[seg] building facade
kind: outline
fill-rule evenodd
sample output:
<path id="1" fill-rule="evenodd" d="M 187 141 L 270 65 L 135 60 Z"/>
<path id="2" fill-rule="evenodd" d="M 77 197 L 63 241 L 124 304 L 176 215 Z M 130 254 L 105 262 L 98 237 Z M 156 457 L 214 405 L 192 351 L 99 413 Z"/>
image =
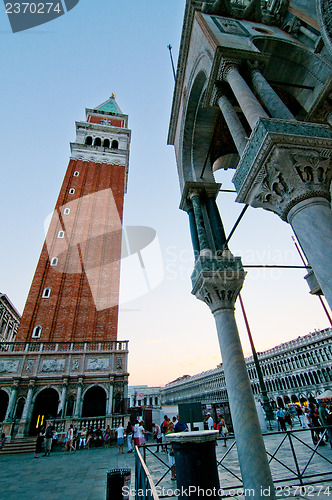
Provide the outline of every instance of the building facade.
<path id="1" fill-rule="evenodd" d="M 298 402 L 302 404 L 316 398 L 327 389 L 332 389 L 332 329 L 320 330 L 279 345 L 273 348 L 257 354 L 269 397 L 273 407 L 281 406 Z M 170 383 L 161 389 L 161 398 L 162 404 L 174 404 L 196 402 L 201 402 L 206 405 L 214 405 L 218 408 L 228 401 L 228 397 L 224 371 L 222 363 L 214 369 L 192 376 L 185 376 Z M 245 360 L 252 391 L 256 401 L 261 402 L 261 390 L 253 357 L 249 357 Z"/>
<path id="2" fill-rule="evenodd" d="M 215 170 L 234 169 L 233 183 L 237 194 L 236 202 L 244 204 L 242 216 L 248 206 L 273 212 L 291 226 L 311 268 L 307 278 L 312 293 L 322 293 L 332 308 L 332 276 L 331 253 L 325 250 L 332 248 L 332 216 L 330 191 L 332 174 L 331 88 L 332 84 L 331 13 L 327 0 L 304 2 L 300 0 L 206 0 L 187 0 L 182 32 L 169 130 L 168 143 L 174 145 L 181 193 L 180 208 L 188 213 L 195 262 L 192 277 L 192 294 L 207 305 L 214 316 L 226 381 L 244 488 L 252 489 L 258 497 L 262 487 L 271 490 L 271 498 L 275 498 L 273 483 L 235 318 L 234 307 L 246 277 L 240 256 L 233 256 L 230 250 L 230 236 L 226 237 L 216 200 L 221 187 L 214 179 Z"/>
<path id="3" fill-rule="evenodd" d="M 15 340 L 18 328 L 21 318 L 21 316 L 9 299 L 6 294 L 0 293 L 0 342 L 11 342 Z"/>
<path id="4" fill-rule="evenodd" d="M 86 110 L 86 121 L 76 122 L 76 141 L 71 144 L 71 156 L 32 283 L 15 341 L 1 343 L 0 399 L 3 407 L 1 418 L 7 436 L 32 434 L 49 418 L 56 419 L 57 430 L 64 431 L 72 421 L 79 426 L 86 424 L 115 426 L 126 411 L 128 376 L 127 368 L 128 342 L 118 340 L 117 335 L 123 204 L 127 180 L 130 137 L 127 115 L 123 115 L 113 96 L 96 108 Z"/>

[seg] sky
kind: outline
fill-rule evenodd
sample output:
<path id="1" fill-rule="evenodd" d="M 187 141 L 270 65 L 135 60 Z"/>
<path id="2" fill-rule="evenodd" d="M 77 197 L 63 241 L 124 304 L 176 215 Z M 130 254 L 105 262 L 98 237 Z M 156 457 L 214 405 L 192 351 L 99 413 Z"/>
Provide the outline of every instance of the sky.
<path id="1" fill-rule="evenodd" d="M 121 110 L 129 116 L 129 127 L 132 131 L 128 186 L 125 198 L 124 226 L 147 226 L 156 232 L 152 254 L 146 253 L 146 265 L 152 269 L 156 262 L 158 279 L 148 276 L 149 290 L 133 299 L 120 304 L 118 340 L 129 340 L 129 385 L 160 386 L 185 374 L 192 375 L 215 367 L 221 360 L 214 319 L 207 306 L 192 295 L 190 277 L 194 265 L 187 214 L 179 210 L 180 194 L 174 150 L 167 142 L 167 137 L 174 83 L 167 44 L 172 44 L 175 64 L 178 56 L 185 0 L 120 0 L 80 0 L 77 6 L 63 16 L 44 25 L 13 34 L 2 2 L 0 6 L 1 121 L 1 197 L 0 291 L 6 294 L 18 310 L 22 313 L 45 236 L 44 221 L 54 208 L 70 156 L 69 143 L 75 141 L 75 121 L 85 120 L 85 108 L 97 107 L 114 92 Z M 317 297 L 312 297 L 304 280 L 305 270 L 248 269 L 242 295 L 257 351 L 262 351 L 315 330 L 329 327 L 329 323 Z M 249 208 L 230 242 L 230 249 L 248 265 L 263 264 L 302 265 L 293 243 L 290 226 L 271 213 Z M 232 193 L 221 193 L 217 199 L 227 235 L 242 209 Z M 237 303 L 236 316 L 245 356 L 251 355 L 244 323 Z M 232 189 L 232 171 L 218 171 L 215 178 L 226 189 Z M 127 276 L 121 283 L 121 291 L 136 289 L 135 276 Z"/>

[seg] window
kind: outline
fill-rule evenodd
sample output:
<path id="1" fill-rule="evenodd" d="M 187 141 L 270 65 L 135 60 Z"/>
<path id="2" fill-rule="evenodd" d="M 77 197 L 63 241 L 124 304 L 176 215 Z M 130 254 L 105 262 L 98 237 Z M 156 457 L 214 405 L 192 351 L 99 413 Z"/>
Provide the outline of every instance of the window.
<path id="1" fill-rule="evenodd" d="M 79 176 L 79 172 L 77 171 L 75 171 L 73 175 L 77 177 Z"/>
<path id="2" fill-rule="evenodd" d="M 58 262 L 58 258 L 55 257 L 51 259 L 51 261 L 50 265 L 53 266 L 57 266 Z"/>
<path id="3" fill-rule="evenodd" d="M 114 149 L 118 149 L 119 145 L 118 141 L 116 140 L 112 140 L 111 148 Z"/>
<path id="4" fill-rule="evenodd" d="M 95 138 L 94 142 L 94 146 L 101 146 L 101 140 L 98 136 L 97 138 Z"/>
<path id="5" fill-rule="evenodd" d="M 73 188 L 72 187 L 69 191 L 69 194 L 74 194 L 75 193 L 75 189 Z"/>
<path id="6" fill-rule="evenodd" d="M 91 136 L 87 136 L 85 142 L 86 145 L 92 145 L 92 138 Z"/>
<path id="7" fill-rule="evenodd" d="M 39 324 L 38 326 L 34 327 L 32 335 L 32 338 L 40 338 L 41 334 L 42 328 Z"/>
<path id="8" fill-rule="evenodd" d="M 59 231 L 58 236 L 58 238 L 64 238 L 64 231 Z"/>
<path id="9" fill-rule="evenodd" d="M 63 215 L 68 215 L 70 212 L 70 208 L 65 208 L 63 213 L 65 214 Z"/>
<path id="10" fill-rule="evenodd" d="M 51 289 L 49 288 L 45 288 L 42 295 L 42 298 L 49 298 L 50 296 Z"/>
<path id="11" fill-rule="evenodd" d="M 103 143 L 103 147 L 108 148 L 110 147 L 110 140 L 108 139 L 104 139 Z"/>

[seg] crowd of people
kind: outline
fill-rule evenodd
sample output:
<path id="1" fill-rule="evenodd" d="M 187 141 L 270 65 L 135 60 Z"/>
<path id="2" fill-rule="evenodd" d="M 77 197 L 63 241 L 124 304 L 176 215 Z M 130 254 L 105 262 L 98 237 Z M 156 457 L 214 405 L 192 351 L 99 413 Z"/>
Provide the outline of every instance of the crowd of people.
<path id="1" fill-rule="evenodd" d="M 318 405 L 312 402 L 310 402 L 308 406 L 293 405 L 295 406 L 295 415 L 289 407 L 277 408 L 276 413 L 277 422 L 279 431 L 285 431 L 289 430 L 292 431 L 294 421 L 297 417 L 300 424 L 303 429 L 311 429 L 312 440 L 314 445 L 318 444 L 322 446 L 326 445 L 325 440 L 321 439 L 325 431 L 324 427 L 326 427 L 326 440 L 329 441 L 332 449 L 332 432 L 329 426 L 332 425 L 332 404 L 328 404 L 323 401 L 319 401 Z"/>

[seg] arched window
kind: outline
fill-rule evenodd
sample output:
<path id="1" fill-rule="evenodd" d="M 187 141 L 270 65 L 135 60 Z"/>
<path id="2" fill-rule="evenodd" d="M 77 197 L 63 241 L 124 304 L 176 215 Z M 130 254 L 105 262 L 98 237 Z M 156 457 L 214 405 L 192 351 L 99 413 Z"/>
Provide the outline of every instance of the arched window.
<path id="1" fill-rule="evenodd" d="M 85 142 L 86 145 L 92 145 L 92 138 L 91 136 L 87 136 Z"/>
<path id="2" fill-rule="evenodd" d="M 51 259 L 51 261 L 50 265 L 52 266 L 56 266 L 58 263 L 58 258 L 55 257 Z"/>
<path id="3" fill-rule="evenodd" d="M 70 208 L 65 208 L 63 213 L 65 214 L 63 215 L 69 215 L 70 211 Z"/>
<path id="4" fill-rule="evenodd" d="M 49 298 L 50 296 L 51 289 L 49 288 L 45 288 L 42 295 L 43 298 Z"/>
<path id="5" fill-rule="evenodd" d="M 79 176 L 79 172 L 77 171 L 75 171 L 73 175 L 77 177 Z"/>
<path id="6" fill-rule="evenodd" d="M 101 146 L 101 140 L 98 136 L 97 138 L 95 138 L 94 142 L 94 146 Z"/>
<path id="7" fill-rule="evenodd" d="M 74 194 L 75 193 L 75 189 L 73 188 L 72 187 L 69 191 L 69 194 Z"/>
<path id="8" fill-rule="evenodd" d="M 71 395 L 68 399 L 66 409 L 66 416 L 68 417 L 72 417 L 73 415 L 74 406 L 75 402 L 75 399 L 73 395 Z"/>
<path id="9" fill-rule="evenodd" d="M 104 139 L 103 143 L 103 147 L 108 148 L 110 147 L 110 140 L 108 139 Z"/>
<path id="10" fill-rule="evenodd" d="M 119 145 L 118 141 L 116 140 L 112 140 L 111 147 L 113 149 L 118 149 Z"/>
<path id="11" fill-rule="evenodd" d="M 63 232 L 62 230 L 58 232 L 58 238 L 64 238 L 64 230 Z"/>
<path id="12" fill-rule="evenodd" d="M 21 419 L 22 416 L 25 403 L 25 399 L 24 397 L 20 397 L 17 402 L 16 404 L 15 417 L 17 419 Z"/>
<path id="13" fill-rule="evenodd" d="M 38 326 L 34 327 L 32 335 L 32 338 L 40 338 L 41 334 L 42 328 L 39 324 Z"/>

